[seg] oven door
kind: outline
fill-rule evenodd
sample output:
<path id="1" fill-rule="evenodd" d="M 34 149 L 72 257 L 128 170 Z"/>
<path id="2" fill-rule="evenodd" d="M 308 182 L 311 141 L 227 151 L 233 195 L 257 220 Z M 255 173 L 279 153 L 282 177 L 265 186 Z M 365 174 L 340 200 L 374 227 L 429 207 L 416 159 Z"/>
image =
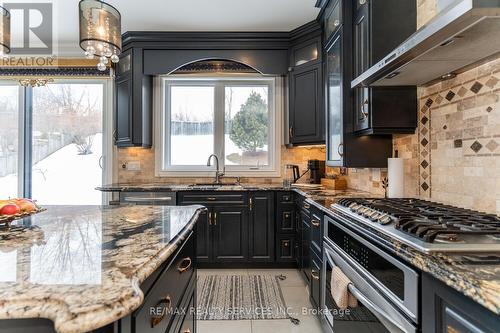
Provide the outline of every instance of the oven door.
<path id="1" fill-rule="evenodd" d="M 417 327 L 381 294 L 373 287 L 368 283 L 366 278 L 362 273 L 355 269 L 355 263 L 337 246 L 328 242 L 324 242 L 324 251 L 322 277 L 322 311 L 324 322 L 332 332 L 353 332 L 362 333 L 387 332 L 408 333 L 417 331 Z M 338 266 L 351 281 L 349 288 L 351 293 L 358 301 L 358 306 L 355 308 L 348 308 L 344 310 L 340 310 L 333 299 L 331 291 L 331 277 L 332 267 Z"/>

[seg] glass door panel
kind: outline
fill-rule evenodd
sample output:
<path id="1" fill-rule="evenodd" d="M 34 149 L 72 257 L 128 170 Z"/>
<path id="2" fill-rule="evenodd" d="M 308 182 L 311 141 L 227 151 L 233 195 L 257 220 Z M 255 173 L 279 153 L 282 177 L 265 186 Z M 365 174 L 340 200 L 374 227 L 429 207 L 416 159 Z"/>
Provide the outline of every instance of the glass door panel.
<path id="1" fill-rule="evenodd" d="M 57 83 L 33 89 L 32 176 L 32 197 L 42 205 L 53 204 L 102 204 L 102 194 L 94 188 L 102 184 L 102 177 L 103 117 L 103 105 L 104 85 L 99 83 L 78 84 L 72 83 Z"/>
<path id="2" fill-rule="evenodd" d="M 12 84 L 0 84 L 0 200 L 5 199 L 19 197 L 18 184 L 19 180 L 18 175 L 18 161 L 20 157 L 19 150 L 19 138 L 20 134 L 19 123 L 20 110 L 19 99 L 20 89 L 17 82 Z"/>

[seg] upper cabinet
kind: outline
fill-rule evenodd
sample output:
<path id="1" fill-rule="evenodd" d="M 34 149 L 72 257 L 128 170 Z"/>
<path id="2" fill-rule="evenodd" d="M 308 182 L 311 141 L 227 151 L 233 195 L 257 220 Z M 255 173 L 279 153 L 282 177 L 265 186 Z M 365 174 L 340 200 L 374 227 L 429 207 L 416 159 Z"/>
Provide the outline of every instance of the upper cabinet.
<path id="1" fill-rule="evenodd" d="M 115 142 L 118 147 L 144 147 L 148 148 L 152 146 L 152 77 L 143 74 L 143 60 L 142 49 L 136 48 L 131 48 L 122 53 L 121 57 L 116 69 L 115 90 L 115 128 L 114 130 Z"/>
<path id="2" fill-rule="evenodd" d="M 412 0 L 354 0 L 352 31 L 353 39 L 353 61 L 354 77 L 358 76 L 368 69 L 413 33 L 416 29 L 416 2 Z M 416 87 L 354 88 L 354 109 L 353 130 L 358 134 L 377 134 L 414 133 L 417 123 L 417 98 Z"/>
<path id="3" fill-rule="evenodd" d="M 390 157 L 392 148 L 392 139 L 390 135 L 357 136 L 353 131 L 353 91 L 350 87 L 353 69 L 352 34 L 350 33 L 352 21 L 352 1 L 332 0 L 328 3 L 321 17 L 325 33 L 324 56 L 326 64 L 324 85 L 326 93 L 326 127 L 327 165 L 342 167 L 387 167 L 387 157 Z"/>
<path id="4" fill-rule="evenodd" d="M 321 29 L 315 22 L 307 25 L 310 28 L 306 31 L 297 33 L 297 35 L 292 41 L 292 45 L 289 52 L 289 107 L 288 142 L 295 145 L 302 144 L 320 144 L 325 142 L 323 87 Z"/>

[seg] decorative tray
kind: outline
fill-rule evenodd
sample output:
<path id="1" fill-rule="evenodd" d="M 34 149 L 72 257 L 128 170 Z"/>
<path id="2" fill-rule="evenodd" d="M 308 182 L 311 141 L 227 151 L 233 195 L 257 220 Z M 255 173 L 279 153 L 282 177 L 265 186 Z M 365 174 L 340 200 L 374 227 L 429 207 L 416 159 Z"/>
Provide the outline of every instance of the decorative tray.
<path id="1" fill-rule="evenodd" d="M 12 215 L 0 215 L 0 225 L 4 224 L 8 226 L 9 226 L 12 221 L 26 217 L 39 213 L 46 210 L 45 208 L 39 208 L 35 210 L 28 213 L 19 213 Z"/>

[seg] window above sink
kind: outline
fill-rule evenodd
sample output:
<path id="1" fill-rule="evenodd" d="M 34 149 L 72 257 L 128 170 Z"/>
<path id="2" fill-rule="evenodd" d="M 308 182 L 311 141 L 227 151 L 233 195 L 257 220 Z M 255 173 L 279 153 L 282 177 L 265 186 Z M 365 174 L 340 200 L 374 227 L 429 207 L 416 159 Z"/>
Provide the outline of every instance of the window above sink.
<path id="1" fill-rule="evenodd" d="M 222 76 L 202 76 L 170 75 L 157 78 L 156 82 L 158 103 L 155 113 L 157 124 L 155 141 L 157 151 L 156 172 L 157 176 L 193 177 L 212 177 L 216 170 L 213 166 L 207 166 L 206 160 L 209 155 L 214 154 L 220 157 L 220 170 L 225 169 L 226 176 L 239 176 L 268 177 L 279 176 L 279 169 L 281 137 L 281 93 L 280 88 L 277 84 L 278 79 L 254 75 Z"/>

